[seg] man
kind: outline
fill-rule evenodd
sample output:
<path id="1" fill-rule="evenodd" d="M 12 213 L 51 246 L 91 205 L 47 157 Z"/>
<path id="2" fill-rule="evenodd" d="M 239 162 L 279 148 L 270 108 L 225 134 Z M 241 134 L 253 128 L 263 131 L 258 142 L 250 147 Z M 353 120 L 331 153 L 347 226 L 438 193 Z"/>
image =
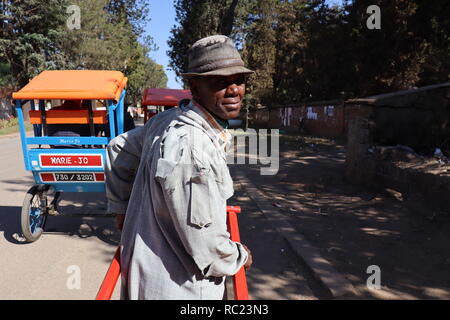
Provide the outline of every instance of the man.
<path id="1" fill-rule="evenodd" d="M 67 137 L 87 137 L 91 135 L 89 125 L 83 124 L 47 124 L 48 132 L 48 136 Z M 65 100 L 63 104 L 55 107 L 51 108 L 51 110 L 88 110 L 90 102 L 90 100 Z M 50 145 L 51 148 L 63 149 L 72 148 L 79 148 L 79 145 Z"/>
<path id="2" fill-rule="evenodd" d="M 230 38 L 218 35 L 205 38 L 196 42 L 189 51 L 189 72 L 182 75 L 189 81 L 193 97 L 193 101 L 183 101 L 179 106 L 154 116 L 144 127 L 135 129 L 116 138 L 109 144 L 107 152 L 106 181 L 109 212 L 116 213 L 119 229 L 123 226 L 121 242 L 122 299 L 223 299 L 225 277 L 233 275 L 243 266 L 249 268 L 252 262 L 251 252 L 243 245 L 230 240 L 226 224 L 226 200 L 233 195 L 233 185 L 226 162 L 226 149 L 229 145 L 231 136 L 226 129 L 228 120 L 238 116 L 245 90 L 245 77 L 253 72 L 245 68 L 242 60 Z"/>

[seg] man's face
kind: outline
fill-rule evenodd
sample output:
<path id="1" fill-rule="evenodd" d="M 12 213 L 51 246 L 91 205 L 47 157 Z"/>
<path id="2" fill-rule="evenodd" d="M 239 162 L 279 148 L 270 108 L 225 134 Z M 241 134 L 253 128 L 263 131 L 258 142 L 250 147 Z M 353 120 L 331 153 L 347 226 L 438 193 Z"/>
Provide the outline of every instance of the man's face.
<path id="1" fill-rule="evenodd" d="M 237 75 L 223 76 L 208 76 L 192 79 L 190 83 L 192 92 L 195 99 L 204 107 L 219 117 L 226 120 L 238 117 L 242 104 L 245 92 L 246 74 L 235 74 Z"/>

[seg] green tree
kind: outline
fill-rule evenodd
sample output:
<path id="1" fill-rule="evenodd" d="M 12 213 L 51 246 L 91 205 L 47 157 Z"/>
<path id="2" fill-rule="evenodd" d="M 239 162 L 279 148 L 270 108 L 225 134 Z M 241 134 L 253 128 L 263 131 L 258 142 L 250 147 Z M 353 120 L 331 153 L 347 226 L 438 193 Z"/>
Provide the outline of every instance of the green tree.
<path id="1" fill-rule="evenodd" d="M 237 35 L 236 24 L 242 21 L 242 18 L 246 16 L 250 1 L 226 0 L 222 1 L 204 0 L 175 0 L 176 18 L 177 25 L 172 28 L 171 32 L 172 34 L 168 42 L 171 50 L 167 52 L 170 58 L 170 66 L 176 73 L 178 77 L 187 70 L 188 64 L 188 50 L 193 43 L 204 37 L 217 34 L 221 34 L 229 36 L 233 38 Z"/>
<path id="2" fill-rule="evenodd" d="M 13 79 L 10 72 L 10 65 L 4 62 L 0 62 L 0 87 L 11 86 L 13 82 Z"/>
<path id="3" fill-rule="evenodd" d="M 449 71 L 449 54 L 450 6 L 448 1 L 437 0 L 432 2 L 423 0 L 413 1 L 394 0 L 390 1 L 382 0 L 377 3 L 381 10 L 381 30 L 369 30 L 365 24 L 368 15 L 365 10 L 372 3 L 367 0 L 356 0 L 346 4 L 346 24 L 351 27 L 349 34 L 349 43 L 354 53 L 353 60 L 356 67 L 355 86 L 356 95 L 367 95 L 404 89 L 419 86 L 448 81 Z"/>
<path id="4" fill-rule="evenodd" d="M 309 22 L 308 13 L 308 2 L 295 0 L 293 1 L 280 1 L 277 7 L 278 14 L 278 18 L 276 30 L 276 52 L 274 76 L 274 94 L 278 104 L 282 104 L 294 102 L 304 99 L 310 95 L 310 91 L 308 88 L 310 85 L 305 72 L 307 58 L 306 51 L 309 41 L 306 24 Z"/>
<path id="5" fill-rule="evenodd" d="M 129 83 L 131 84 L 128 88 L 127 95 L 130 102 L 136 103 L 142 99 L 143 90 L 146 88 L 166 88 L 168 79 L 166 74 L 162 65 L 155 63 L 152 59 L 148 57 L 148 49 L 141 45 L 139 45 L 137 49 L 137 55 L 131 62 L 128 68 L 134 72 L 128 73 Z"/>
<path id="6" fill-rule="evenodd" d="M 148 78 L 158 78 L 161 84 L 168 81 L 166 75 L 154 66 L 155 62 L 147 56 L 153 48 L 153 41 L 151 37 L 139 37 L 144 30 L 144 26 L 148 19 L 148 7 L 144 1 L 118 0 L 77 0 L 73 2 L 81 8 L 81 29 L 69 30 L 64 49 L 77 68 L 88 69 L 95 69 L 116 70 L 124 72 L 129 79 L 127 96 L 129 101 L 136 102 L 141 99 L 142 90 L 146 84 Z"/>
<path id="7" fill-rule="evenodd" d="M 366 27 L 367 14 L 366 9 L 370 5 L 369 1 L 354 1 L 346 7 L 349 13 L 347 19 L 352 28 L 350 39 L 353 51 L 358 54 L 353 61 L 358 69 L 355 86 L 357 93 L 363 95 L 408 88 L 412 86 L 419 80 L 418 75 L 424 48 L 420 40 L 414 37 L 409 21 L 417 9 L 417 4 L 411 1 L 392 0 L 394 1 L 380 1 L 376 4 L 381 8 L 382 25 L 380 30 L 371 30 Z"/>
<path id="8" fill-rule="evenodd" d="M 47 2 L 34 0 L 10 1 L 2 0 L 0 4 L 0 67 L 0 80 L 3 84 L 16 78 L 16 86 L 23 86 L 34 76 L 44 70 L 53 69 L 73 69 L 118 70 L 123 72 L 129 77 L 128 96 L 131 101 L 141 100 L 141 90 L 149 83 L 164 87 L 168 81 L 163 69 L 147 56 L 154 47 L 151 36 L 141 36 L 148 19 L 148 3 L 143 0 L 73 0 L 69 2 L 65 0 L 52 0 Z M 81 20 L 80 29 L 70 28 L 66 25 L 69 15 L 66 11 L 69 5 L 76 5 L 80 8 Z"/>
<path id="9" fill-rule="evenodd" d="M 68 60 L 64 52 L 61 50 L 65 32 L 64 28 L 67 15 L 65 11 L 67 4 L 67 0 L 55 0 L 43 2 L 38 0 L 16 1 L 4 0 L 0 2 L 0 62 L 5 63 L 10 66 L 11 78 L 16 86 L 24 86 L 30 79 L 44 70 L 65 68 L 69 65 Z"/>
<path id="10" fill-rule="evenodd" d="M 172 51 L 168 52 L 171 59 L 171 67 L 179 74 L 187 69 L 187 53 L 189 46 L 201 37 L 221 33 L 231 36 L 237 43 L 248 66 L 258 72 L 249 82 L 249 91 L 246 97 L 253 104 L 285 104 L 311 100 L 358 97 L 448 81 L 449 76 L 450 28 L 450 2 L 443 0 L 430 1 L 424 0 L 382 0 L 375 2 L 368 0 L 345 0 L 339 5 L 331 5 L 325 0 L 254 0 L 246 1 L 176 0 L 177 24 L 172 30 L 172 36 L 169 42 Z M 381 29 L 370 30 L 365 24 L 369 16 L 366 8 L 376 3 L 381 9 Z"/>
<path id="11" fill-rule="evenodd" d="M 247 22 L 248 26 L 244 32 L 245 42 L 243 52 L 243 58 L 250 69 L 255 71 L 257 75 L 252 77 L 248 84 L 248 94 L 252 97 L 249 102 L 252 107 L 259 103 L 265 104 L 272 103 L 274 86 L 273 81 L 273 77 L 275 70 L 276 44 L 276 31 L 275 31 L 277 15 L 277 0 L 257 0 L 254 5 L 247 18 Z"/>

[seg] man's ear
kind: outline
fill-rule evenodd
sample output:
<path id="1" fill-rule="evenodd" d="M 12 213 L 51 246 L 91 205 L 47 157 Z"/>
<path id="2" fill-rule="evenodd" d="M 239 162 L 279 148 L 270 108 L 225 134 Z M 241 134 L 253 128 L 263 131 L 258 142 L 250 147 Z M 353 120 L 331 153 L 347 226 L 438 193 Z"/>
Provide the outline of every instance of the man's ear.
<path id="1" fill-rule="evenodd" d="M 188 84 L 191 91 L 192 96 L 195 101 L 198 96 L 198 85 L 196 80 L 191 78 L 191 79 L 188 80 Z"/>

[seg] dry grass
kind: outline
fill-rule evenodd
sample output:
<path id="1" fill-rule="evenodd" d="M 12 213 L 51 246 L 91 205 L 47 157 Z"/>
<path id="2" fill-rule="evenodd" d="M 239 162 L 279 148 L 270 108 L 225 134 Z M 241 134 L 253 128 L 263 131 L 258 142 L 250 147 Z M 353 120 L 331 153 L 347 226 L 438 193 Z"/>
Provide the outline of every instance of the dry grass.
<path id="1" fill-rule="evenodd" d="M 15 133 L 19 132 L 19 126 L 18 119 L 16 118 L 9 118 L 11 119 L 1 120 L 0 118 L 0 135 L 3 135 Z M 27 122 L 25 123 L 26 131 L 32 130 L 32 125 Z"/>

